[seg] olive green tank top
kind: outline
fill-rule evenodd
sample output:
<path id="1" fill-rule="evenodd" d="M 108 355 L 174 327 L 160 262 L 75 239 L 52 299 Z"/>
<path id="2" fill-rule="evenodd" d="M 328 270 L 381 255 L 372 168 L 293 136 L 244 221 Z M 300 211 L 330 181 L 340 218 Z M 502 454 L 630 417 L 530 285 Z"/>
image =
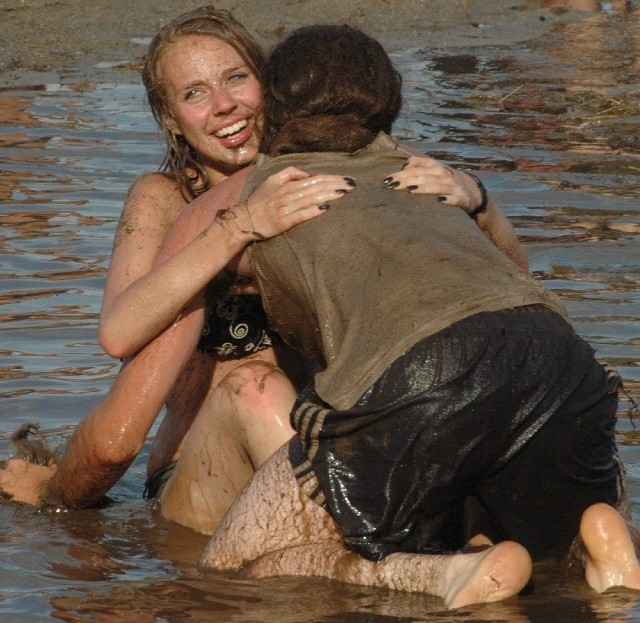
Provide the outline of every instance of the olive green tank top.
<path id="1" fill-rule="evenodd" d="M 373 143 L 355 154 L 333 153 L 290 154 L 273 158 L 261 156 L 245 190 L 245 197 L 270 174 L 292 165 L 313 173 L 327 172 L 354 177 L 357 187 L 319 216 L 269 240 L 254 244 L 252 261 L 270 325 L 290 345 L 325 365 L 315 380 L 317 394 L 334 408 L 350 408 L 396 358 L 423 338 L 433 334 L 472 314 L 541 303 L 565 315 L 560 300 L 523 272 L 485 237 L 471 218 L 462 210 L 441 204 L 436 197 L 386 189 L 381 180 L 401 168 L 408 154 L 386 135 L 380 135 Z"/>

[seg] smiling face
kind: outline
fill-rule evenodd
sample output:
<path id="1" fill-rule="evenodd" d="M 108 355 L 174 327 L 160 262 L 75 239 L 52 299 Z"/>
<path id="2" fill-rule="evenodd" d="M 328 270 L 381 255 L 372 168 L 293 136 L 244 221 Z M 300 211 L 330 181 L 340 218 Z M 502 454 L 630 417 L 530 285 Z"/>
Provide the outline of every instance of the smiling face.
<path id="1" fill-rule="evenodd" d="M 229 44 L 214 37 L 202 35 L 188 35 L 171 44 L 164 52 L 161 59 L 161 70 L 164 87 L 172 117 L 171 128 L 177 135 L 182 135 L 198 154 L 200 161 L 209 174 L 212 183 L 216 184 L 241 168 L 251 163 L 257 154 L 260 140 L 262 100 L 260 82 L 237 51 Z"/>

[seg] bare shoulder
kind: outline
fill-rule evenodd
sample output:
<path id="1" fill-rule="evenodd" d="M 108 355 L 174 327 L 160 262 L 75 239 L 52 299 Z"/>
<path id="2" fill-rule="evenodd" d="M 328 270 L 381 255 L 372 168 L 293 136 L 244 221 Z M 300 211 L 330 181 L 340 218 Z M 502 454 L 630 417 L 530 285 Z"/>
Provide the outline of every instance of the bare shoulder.
<path id="1" fill-rule="evenodd" d="M 163 239 L 187 204 L 179 185 L 172 177 L 163 173 L 148 173 L 137 178 L 130 186 L 120 220 L 116 237 L 116 241 L 119 245 L 123 238 L 132 236 L 137 233 L 157 239 Z"/>
<path id="2" fill-rule="evenodd" d="M 187 203 L 181 191 L 179 183 L 172 177 L 164 173 L 155 172 L 145 174 L 135 179 L 131 185 L 128 192 L 125 208 L 130 204 L 149 203 L 177 205 L 181 208 Z"/>

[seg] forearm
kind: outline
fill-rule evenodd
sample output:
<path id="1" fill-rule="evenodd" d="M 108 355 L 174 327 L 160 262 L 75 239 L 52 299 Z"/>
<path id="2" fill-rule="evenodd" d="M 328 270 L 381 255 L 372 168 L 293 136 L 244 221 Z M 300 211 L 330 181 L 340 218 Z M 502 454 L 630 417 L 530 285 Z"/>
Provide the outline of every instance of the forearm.
<path id="1" fill-rule="evenodd" d="M 475 218 L 477 225 L 496 247 L 502 251 L 518 265 L 524 272 L 528 272 L 528 261 L 525 253 L 510 222 L 507 218 L 491 198 L 488 198 L 487 210 L 477 215 Z"/>
<path id="2" fill-rule="evenodd" d="M 110 355 L 120 358 L 131 356 L 173 322 L 196 295 L 214 278 L 218 275 L 235 255 L 242 251 L 247 242 L 215 220 L 178 251 L 175 245 L 158 256 L 155 266 L 145 275 L 133 283 L 121 293 L 108 311 L 100 319 L 100 343 Z"/>
<path id="3" fill-rule="evenodd" d="M 172 322 L 180 313 L 183 307 L 237 255 L 252 241 L 270 238 L 300 223 L 320 215 L 328 202 L 341 197 L 352 188 L 343 177 L 325 174 L 312 177 L 300 170 L 290 167 L 271 176 L 254 191 L 247 201 L 241 202 L 240 198 L 248 172 L 246 168 L 201 195 L 184 208 L 165 240 L 151 269 L 124 289 L 102 314 L 101 343 L 107 352 L 118 357 L 129 356 Z"/>
<path id="4" fill-rule="evenodd" d="M 69 441 L 65 454 L 54 475 L 46 486 L 39 504 L 45 506 L 63 506 L 71 508 L 80 508 L 92 506 L 99 502 L 124 474 L 135 457 L 135 453 L 131 453 L 128 460 L 110 461 L 99 458 L 101 450 L 93 446 L 94 441 L 91 431 L 81 424 Z"/>
<path id="5" fill-rule="evenodd" d="M 151 401 L 144 405 L 132 393 L 129 401 L 122 395 L 129 382 L 134 382 L 132 375 L 126 373 L 124 369 L 105 398 L 78 426 L 69 441 L 66 450 L 44 492 L 42 502 L 47 505 L 62 505 L 73 508 L 89 506 L 99 501 L 124 474 L 141 449 L 147 430 L 146 422 L 150 426 L 153 421 Z M 130 421 L 134 412 L 138 421 Z"/>
<path id="6" fill-rule="evenodd" d="M 465 210 L 494 245 L 504 253 L 525 272 L 528 272 L 528 261 L 510 222 L 489 196 L 481 180 L 473 174 L 467 172 L 466 176 L 474 181 L 481 196 L 481 201 L 470 210 Z"/>
<path id="7" fill-rule="evenodd" d="M 198 307 L 187 311 L 183 320 L 170 328 L 141 351 L 120 371 L 107 395 L 100 403 L 78 426 L 70 440 L 55 474 L 49 482 L 44 497 L 46 502 L 63 504 L 70 507 L 84 507 L 98 502 L 127 470 L 142 448 L 151 427 L 170 391 L 192 353 L 201 330 L 202 322 L 202 310 Z"/>

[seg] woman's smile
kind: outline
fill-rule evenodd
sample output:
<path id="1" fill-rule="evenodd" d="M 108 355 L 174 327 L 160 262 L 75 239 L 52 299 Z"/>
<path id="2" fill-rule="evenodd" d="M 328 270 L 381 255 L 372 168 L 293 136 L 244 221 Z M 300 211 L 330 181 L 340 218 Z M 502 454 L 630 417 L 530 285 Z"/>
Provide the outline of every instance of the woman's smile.
<path id="1" fill-rule="evenodd" d="M 166 50 L 162 59 L 163 72 L 175 133 L 181 135 L 199 155 L 201 162 L 208 172 L 212 183 L 216 183 L 251 162 L 257 154 L 260 140 L 258 123 L 261 113 L 262 100 L 260 83 L 237 51 L 226 42 L 209 36 L 191 35 L 179 40 Z"/>

